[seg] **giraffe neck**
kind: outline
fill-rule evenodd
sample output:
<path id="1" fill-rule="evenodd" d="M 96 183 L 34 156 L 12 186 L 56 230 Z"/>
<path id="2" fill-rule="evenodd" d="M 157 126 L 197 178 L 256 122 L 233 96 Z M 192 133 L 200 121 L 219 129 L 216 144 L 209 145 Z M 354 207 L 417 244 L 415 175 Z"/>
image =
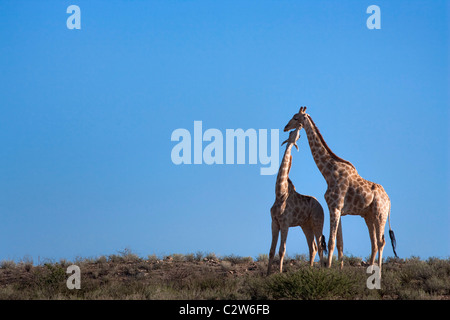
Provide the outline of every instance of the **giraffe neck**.
<path id="1" fill-rule="evenodd" d="M 327 182 L 329 183 L 333 177 L 333 172 L 337 170 L 342 166 L 349 165 L 353 168 L 355 167 L 349 162 L 339 157 L 333 153 L 326 143 L 322 136 L 317 127 L 312 120 L 308 114 L 304 123 L 304 128 L 306 132 L 312 155 L 317 166 L 319 170 L 322 174 Z"/>
<path id="2" fill-rule="evenodd" d="M 277 177 L 276 184 L 275 192 L 277 198 L 281 198 L 285 195 L 288 194 L 288 179 L 290 167 L 291 159 L 291 155 L 292 143 L 288 143 L 281 163 Z"/>

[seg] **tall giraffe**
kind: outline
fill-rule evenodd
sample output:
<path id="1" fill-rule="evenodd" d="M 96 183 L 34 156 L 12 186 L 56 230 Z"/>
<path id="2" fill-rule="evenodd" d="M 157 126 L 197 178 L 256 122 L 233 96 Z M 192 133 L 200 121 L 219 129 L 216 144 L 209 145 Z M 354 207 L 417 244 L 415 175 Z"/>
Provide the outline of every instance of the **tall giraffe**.
<path id="1" fill-rule="evenodd" d="M 280 260 L 279 269 L 281 273 L 286 247 L 286 241 L 289 227 L 300 226 L 306 237 L 309 249 L 310 264 L 312 267 L 317 250 L 319 252 L 320 262 L 323 266 L 323 251 L 326 247 L 325 238 L 322 233 L 324 220 L 324 213 L 321 205 L 314 197 L 302 195 L 296 192 L 293 184 L 289 178 L 289 173 L 292 160 L 291 150 L 293 145 L 298 149 L 296 142 L 299 138 L 299 130 L 294 130 L 289 135 L 289 137 L 282 145 L 287 142 L 286 150 L 281 163 L 277 177 L 275 190 L 276 196 L 275 202 L 271 208 L 272 228 L 272 241 L 269 256 L 268 270 L 266 274 L 270 274 L 271 267 L 273 260 L 280 231 L 281 231 L 281 240 L 279 252 Z M 314 240 L 314 235 L 319 245 L 318 247 Z"/>
<path id="2" fill-rule="evenodd" d="M 386 220 L 389 219 L 389 233 L 394 253 L 396 257 L 395 246 L 395 237 L 390 225 L 390 199 L 382 186 L 360 177 L 355 167 L 349 162 L 335 155 L 328 146 L 309 114 L 305 113 L 307 107 L 301 107 L 299 112 L 293 116 L 283 131 L 294 129 L 299 130 L 304 127 L 315 163 L 329 186 L 324 196 L 330 212 L 330 234 L 328 246 L 329 251 L 328 260 L 328 266 L 330 268 L 334 249 L 336 236 L 338 236 L 338 252 L 341 268 L 342 266 L 342 232 L 340 218 L 345 215 L 359 215 L 364 218 L 369 231 L 372 252 L 370 259 L 370 265 L 374 264 L 376 254 L 378 250 L 378 264 L 381 271 L 383 249 L 385 244 L 384 231 Z"/>

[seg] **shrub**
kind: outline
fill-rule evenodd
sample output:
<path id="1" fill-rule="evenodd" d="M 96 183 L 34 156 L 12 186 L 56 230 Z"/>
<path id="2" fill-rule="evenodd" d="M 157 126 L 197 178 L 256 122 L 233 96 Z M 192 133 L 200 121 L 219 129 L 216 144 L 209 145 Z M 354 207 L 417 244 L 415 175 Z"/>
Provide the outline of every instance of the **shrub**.
<path id="1" fill-rule="evenodd" d="M 346 274 L 332 269 L 315 269 L 307 267 L 294 272 L 274 275 L 268 284 L 269 290 L 275 299 L 295 299 L 310 300 L 336 298 L 349 298 L 354 292 L 354 288 L 356 284 L 354 280 Z"/>
<path id="2" fill-rule="evenodd" d="M 306 262 L 310 263 L 309 262 L 309 255 L 303 254 L 295 254 L 294 256 L 294 260 L 301 262 L 307 263 Z"/>
<path id="3" fill-rule="evenodd" d="M 355 266 L 361 266 L 362 264 L 362 258 L 351 255 L 349 256 L 344 256 L 344 265 Z"/>
<path id="4" fill-rule="evenodd" d="M 263 262 L 267 263 L 269 259 L 269 258 L 268 254 L 259 254 L 256 259 L 257 262 Z"/>
<path id="5" fill-rule="evenodd" d="M 195 260 L 195 255 L 192 253 L 188 253 L 190 254 L 186 254 L 185 257 L 185 261 L 190 262 L 194 262 Z"/>
<path id="6" fill-rule="evenodd" d="M 195 255 L 195 260 L 197 261 L 201 261 L 203 257 L 203 253 L 200 251 L 198 251 Z"/>
<path id="7" fill-rule="evenodd" d="M 122 257 L 125 262 L 137 262 L 142 260 L 137 254 L 133 253 L 131 249 L 130 248 L 126 248 L 122 251 L 119 251 L 120 256 Z"/>
<path id="8" fill-rule="evenodd" d="M 185 261 L 185 256 L 182 254 L 172 254 L 172 258 L 174 262 L 181 262 Z"/>
<path id="9" fill-rule="evenodd" d="M 16 265 L 16 263 L 12 260 L 2 260 L 0 263 L 0 268 L 3 269 L 13 269 Z"/>
<path id="10" fill-rule="evenodd" d="M 148 255 L 147 258 L 148 258 L 148 262 L 157 262 L 159 260 L 156 254 L 151 254 L 153 255 Z"/>
<path id="11" fill-rule="evenodd" d="M 209 260 L 218 260 L 218 259 L 215 253 L 207 253 L 204 259 Z"/>
<path id="12" fill-rule="evenodd" d="M 252 257 L 242 257 L 234 255 L 228 255 L 230 256 L 226 256 L 221 260 L 226 261 L 227 261 L 233 264 L 242 264 L 249 263 L 253 262 L 253 261 Z"/>

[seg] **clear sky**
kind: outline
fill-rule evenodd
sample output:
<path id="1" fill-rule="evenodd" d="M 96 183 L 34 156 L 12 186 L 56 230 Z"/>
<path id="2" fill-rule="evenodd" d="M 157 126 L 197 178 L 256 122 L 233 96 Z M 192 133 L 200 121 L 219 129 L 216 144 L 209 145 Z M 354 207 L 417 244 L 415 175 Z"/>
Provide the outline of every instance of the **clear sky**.
<path id="1" fill-rule="evenodd" d="M 226 129 L 279 129 L 279 145 L 289 135 L 281 131 L 299 107 L 305 105 L 333 152 L 354 164 L 361 176 L 384 186 L 392 202 L 391 223 L 397 239 L 398 256 L 448 257 L 450 252 L 449 185 L 449 1 L 96 1 L 4 1 L 0 3 L 0 260 L 28 257 L 38 260 L 109 255 L 128 247 L 140 256 L 202 251 L 255 257 L 270 250 L 270 209 L 274 200 L 276 175 L 260 175 L 261 164 L 176 165 L 171 161 L 172 131 L 182 127 L 193 133 L 194 121 L 202 121 L 203 131 L 212 127 L 225 134 Z M 312 158 L 303 129 L 299 142 L 300 152 L 294 151 L 291 178 L 299 193 L 315 196 L 325 209 L 324 233 L 328 241 L 329 217 L 324 197 L 326 185 Z M 370 256 L 370 240 L 364 220 L 356 216 L 343 217 L 344 254 L 366 257 Z M 288 255 L 307 253 L 306 240 L 300 228 L 290 228 L 287 244 Z M 81 8 L 81 30 L 68 30 L 66 8 L 73 3 Z M 381 8 L 381 29 L 368 30 L 366 7 L 374 4 Z M 389 240 L 383 257 L 394 256 Z M 279 148 L 280 159 L 285 149 Z"/>

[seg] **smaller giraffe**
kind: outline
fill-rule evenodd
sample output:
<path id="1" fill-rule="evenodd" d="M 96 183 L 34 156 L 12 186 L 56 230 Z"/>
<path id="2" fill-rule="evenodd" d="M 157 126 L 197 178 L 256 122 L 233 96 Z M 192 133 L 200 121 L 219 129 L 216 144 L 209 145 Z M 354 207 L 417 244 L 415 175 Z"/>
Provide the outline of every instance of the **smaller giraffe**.
<path id="1" fill-rule="evenodd" d="M 290 132 L 289 138 L 281 144 L 287 143 L 286 149 L 278 174 L 276 182 L 276 199 L 271 209 L 272 227 L 272 241 L 269 256 L 268 270 L 267 273 L 269 276 L 275 252 L 279 234 L 281 231 L 281 241 L 279 251 L 280 260 L 279 265 L 279 271 L 282 272 L 283 262 L 286 249 L 286 241 L 289 227 L 300 226 L 305 234 L 309 249 L 310 264 L 312 267 L 317 250 L 318 251 L 321 265 L 324 265 L 323 254 L 324 250 L 326 254 L 326 245 L 325 238 L 323 234 L 324 213 L 321 205 L 314 197 L 303 195 L 296 192 L 293 184 L 289 178 L 289 173 L 291 166 L 292 159 L 291 152 L 292 146 L 298 147 L 296 143 L 299 138 L 299 128 Z M 316 237 L 318 245 L 317 247 L 314 237 Z"/>

